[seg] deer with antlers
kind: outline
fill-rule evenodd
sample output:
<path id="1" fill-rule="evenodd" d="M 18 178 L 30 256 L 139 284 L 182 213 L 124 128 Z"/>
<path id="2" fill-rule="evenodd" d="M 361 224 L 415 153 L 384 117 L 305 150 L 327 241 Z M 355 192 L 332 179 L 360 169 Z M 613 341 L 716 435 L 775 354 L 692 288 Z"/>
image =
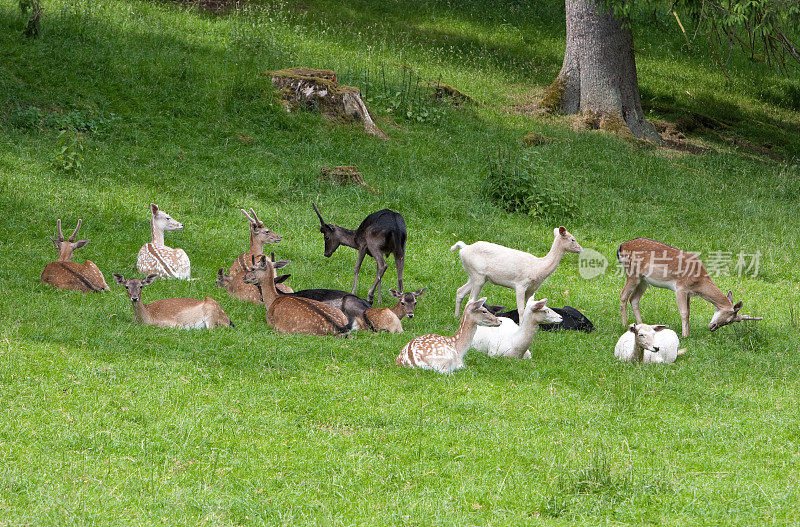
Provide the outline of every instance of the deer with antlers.
<path id="1" fill-rule="evenodd" d="M 252 268 L 244 276 L 244 282 L 251 284 L 258 284 L 266 311 L 266 323 L 280 333 L 291 334 L 329 335 L 348 336 L 353 328 L 353 322 L 339 309 L 314 300 L 290 295 L 279 295 L 275 285 L 276 270 L 284 267 L 291 262 L 286 260 L 272 262 L 264 255 L 252 258 Z"/>
<path id="2" fill-rule="evenodd" d="M 501 324 L 497 317 L 490 312 L 485 306 L 486 296 L 470 303 L 465 307 L 457 333 L 450 337 L 432 334 L 424 335 L 411 340 L 401 351 L 396 360 L 397 366 L 426 369 L 432 369 L 440 373 L 449 374 L 464 366 L 463 358 L 470 346 L 478 325 L 483 326 L 495 327 Z"/>
<path id="3" fill-rule="evenodd" d="M 639 309 L 640 299 L 649 285 L 669 289 L 675 292 L 682 325 L 682 337 L 689 337 L 690 298 L 697 295 L 710 303 L 717 309 L 708 327 L 712 332 L 728 324 L 748 320 L 763 320 L 763 317 L 755 317 L 738 314 L 742 307 L 742 302 L 733 303 L 733 296 L 730 290 L 726 296 L 714 282 L 696 255 L 648 238 L 637 238 L 622 243 L 617 250 L 617 257 L 624 269 L 627 277 L 621 293 L 621 313 L 623 325 L 627 326 L 627 304 L 630 303 L 637 323 L 642 325 L 642 318 Z"/>
<path id="4" fill-rule="evenodd" d="M 170 248 L 164 244 L 164 232 L 182 230 L 184 225 L 173 219 L 170 215 L 159 209 L 157 205 L 151 203 L 151 242 L 142 246 L 137 257 L 137 270 L 144 274 L 154 274 L 161 277 L 190 280 L 190 261 L 184 250 L 179 248 Z"/>
<path id="5" fill-rule="evenodd" d="M 394 253 L 398 280 L 398 290 L 403 292 L 403 271 L 407 236 L 405 220 L 399 213 L 388 209 L 383 209 L 370 214 L 364 219 L 355 231 L 325 222 L 315 204 L 311 203 L 321 223 L 320 231 L 323 235 L 325 245 L 324 256 L 329 258 L 341 244 L 358 250 L 358 256 L 354 271 L 354 279 L 351 293 L 355 294 L 357 289 L 358 277 L 364 257 L 368 254 L 376 260 L 377 268 L 376 280 L 368 291 L 367 300 L 372 305 L 376 291 L 379 302 L 381 298 L 380 287 L 382 278 L 388 266 L 383 256 Z"/>
<path id="6" fill-rule="evenodd" d="M 248 265 L 251 261 L 251 257 L 257 257 L 263 254 L 263 248 L 265 243 L 277 243 L 281 241 L 282 237 L 265 226 L 263 222 L 259 219 L 251 207 L 249 213 L 244 209 L 240 209 L 249 222 L 250 228 L 250 248 L 249 252 L 240 254 L 232 264 L 228 272 L 229 275 L 234 276 L 239 273 L 249 271 Z"/>
<path id="7" fill-rule="evenodd" d="M 57 238 L 50 238 L 58 250 L 58 260 L 47 264 L 41 274 L 40 279 L 42 283 L 52 285 L 60 289 L 76 290 L 82 292 L 94 292 L 110 290 L 101 271 L 92 261 L 86 260 L 82 265 L 71 261 L 74 251 L 86 245 L 90 241 L 87 239 L 75 240 L 83 220 L 78 220 L 77 226 L 71 236 L 65 240 L 61 228 L 61 220 L 57 219 Z"/>
<path id="8" fill-rule="evenodd" d="M 126 288 L 127 293 L 132 303 L 135 320 L 141 323 L 161 327 L 171 327 L 183 329 L 210 329 L 222 326 L 235 326 L 221 307 L 211 296 L 201 300 L 192 298 L 173 298 L 157 300 L 145 305 L 141 300 L 141 294 L 142 288 L 152 283 L 158 276 L 153 273 L 142 279 L 126 279 L 120 274 L 114 272 L 113 277 L 118 284 Z"/>

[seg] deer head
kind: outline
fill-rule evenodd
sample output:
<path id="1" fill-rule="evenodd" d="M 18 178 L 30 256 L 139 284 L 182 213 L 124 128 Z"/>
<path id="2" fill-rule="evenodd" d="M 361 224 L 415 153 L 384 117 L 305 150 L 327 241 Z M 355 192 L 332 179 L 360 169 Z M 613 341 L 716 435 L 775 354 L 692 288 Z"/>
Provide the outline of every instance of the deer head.
<path id="1" fill-rule="evenodd" d="M 492 327 L 500 326 L 501 324 L 500 320 L 486 308 L 485 303 L 488 297 L 484 297 L 467 305 L 465 309 L 465 317 L 472 318 L 477 325 Z"/>
<path id="2" fill-rule="evenodd" d="M 50 240 L 54 243 L 58 250 L 58 261 L 70 261 L 74 251 L 86 245 L 90 241 L 87 239 L 76 240 L 77 233 L 80 228 L 83 220 L 79 218 L 76 228 L 70 237 L 65 240 L 61 228 L 61 220 L 57 219 L 57 237 Z"/>
<path id="3" fill-rule="evenodd" d="M 291 262 L 288 260 L 283 260 L 275 262 L 270 261 L 264 254 L 259 256 L 251 256 L 252 268 L 243 277 L 243 282 L 251 284 L 261 284 L 263 280 L 267 277 L 272 281 L 274 287 L 276 276 L 275 269 L 283 268 Z"/>
<path id="4" fill-rule="evenodd" d="M 724 307 L 716 311 L 709 325 L 709 330 L 713 332 L 722 327 L 731 323 L 749 320 L 758 321 L 763 320 L 763 317 L 755 317 L 739 314 L 744 302 L 740 301 L 735 304 L 733 302 L 733 298 L 732 291 L 729 291 L 727 295 L 731 307 Z"/>
<path id="5" fill-rule="evenodd" d="M 664 325 L 632 324 L 629 327 L 629 331 L 634 334 L 637 346 L 645 350 L 656 353 L 659 351 L 659 347 L 654 346 L 654 340 L 657 333 L 669 327 Z"/>
<path id="6" fill-rule="evenodd" d="M 151 221 L 154 227 L 162 231 L 174 231 L 183 229 L 183 225 L 168 214 L 158 208 L 156 204 L 150 203 L 151 213 Z"/>
<path id="7" fill-rule="evenodd" d="M 410 319 L 414 317 L 414 312 L 418 297 L 422 295 L 426 290 L 426 288 L 422 288 L 412 292 L 400 293 L 394 289 L 390 289 L 390 294 L 399 300 L 400 306 L 405 317 Z M 397 318 L 403 318 L 401 315 Z"/>
<path id="8" fill-rule="evenodd" d="M 314 203 L 311 203 L 321 223 L 320 232 L 323 234 L 325 247 L 324 252 L 324 257 L 330 257 L 335 251 L 341 243 L 340 239 L 337 235 L 337 231 L 340 227 L 325 222 Z"/>
<path id="9" fill-rule="evenodd" d="M 143 287 L 151 284 L 159 275 L 151 274 L 143 279 L 125 279 L 121 274 L 113 273 L 112 275 L 118 284 L 126 288 L 127 293 L 131 301 L 135 303 L 140 300 L 141 291 Z"/>
<path id="10" fill-rule="evenodd" d="M 546 323 L 553 324 L 557 324 L 563 321 L 561 316 L 550 308 L 546 306 L 547 299 L 534 300 L 532 296 L 527 302 L 525 308 L 524 319 L 527 320 L 531 317 L 535 317 L 537 324 Z M 522 324 L 522 318 L 520 322 Z"/>
<path id="11" fill-rule="evenodd" d="M 240 209 L 242 213 L 246 216 L 250 223 L 251 237 L 251 242 L 255 241 L 261 245 L 265 243 L 277 243 L 281 241 L 282 237 L 265 226 L 263 222 L 259 219 L 253 209 L 251 207 L 249 215 L 245 209 Z"/>
<path id="12" fill-rule="evenodd" d="M 583 251 L 582 247 L 571 233 L 570 234 L 564 226 L 560 226 L 554 230 L 554 237 L 555 235 L 566 252 L 575 253 L 579 253 Z"/>

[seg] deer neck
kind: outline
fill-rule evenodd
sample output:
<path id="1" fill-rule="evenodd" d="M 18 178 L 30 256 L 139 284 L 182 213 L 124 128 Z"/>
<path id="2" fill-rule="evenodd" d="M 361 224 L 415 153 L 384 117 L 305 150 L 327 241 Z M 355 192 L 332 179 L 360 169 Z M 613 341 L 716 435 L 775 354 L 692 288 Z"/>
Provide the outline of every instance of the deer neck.
<path id="1" fill-rule="evenodd" d="M 250 253 L 255 256 L 259 256 L 263 254 L 263 243 L 259 242 L 251 230 L 250 239 Z"/>
<path id="2" fill-rule="evenodd" d="M 722 309 L 733 309 L 733 304 L 729 298 L 720 290 L 709 276 L 706 276 L 699 287 L 694 291 L 695 296 L 699 296 L 713 305 L 718 311 Z"/>
<path id="3" fill-rule="evenodd" d="M 152 321 L 150 315 L 141 299 L 136 301 L 132 301 L 133 309 L 135 317 L 141 322 L 149 325 Z"/>
<path id="4" fill-rule="evenodd" d="M 58 261 L 65 262 L 70 262 L 73 255 L 73 250 L 69 247 L 60 247 L 58 250 Z M 67 244 L 62 244 L 65 245 Z"/>
<path id="5" fill-rule="evenodd" d="M 151 244 L 158 246 L 164 246 L 164 231 L 158 227 L 153 219 L 151 219 Z"/>
<path id="6" fill-rule="evenodd" d="M 514 347 L 518 349 L 523 347 L 523 352 L 528 348 L 539 328 L 539 322 L 533 319 L 533 315 L 531 314 L 525 313 L 522 320 L 520 320 L 519 329 L 514 335 Z"/>
<path id="7" fill-rule="evenodd" d="M 466 311 L 462 316 L 461 322 L 457 333 L 452 337 L 451 343 L 457 354 L 462 359 L 470 347 L 472 340 L 477 329 L 477 322 L 473 319 L 469 317 Z"/>
<path id="8" fill-rule="evenodd" d="M 405 313 L 404 309 L 403 309 L 400 301 L 398 301 L 398 303 L 393 307 L 389 309 L 401 320 L 405 317 Z"/>
<path id="9" fill-rule="evenodd" d="M 345 245 L 349 247 L 358 249 L 358 245 L 355 238 L 356 231 L 348 229 L 342 227 L 338 227 L 337 232 L 339 239 L 340 244 Z"/>
<path id="10" fill-rule="evenodd" d="M 258 285 L 262 300 L 267 311 L 278 296 L 279 296 L 274 282 L 276 274 L 273 268 L 272 273 L 265 273 Z"/>
<path id="11" fill-rule="evenodd" d="M 560 242 L 559 237 L 556 236 L 548 253 L 540 259 L 543 265 L 543 271 L 546 273 L 545 276 L 549 276 L 558 266 L 565 253 L 563 246 Z"/>

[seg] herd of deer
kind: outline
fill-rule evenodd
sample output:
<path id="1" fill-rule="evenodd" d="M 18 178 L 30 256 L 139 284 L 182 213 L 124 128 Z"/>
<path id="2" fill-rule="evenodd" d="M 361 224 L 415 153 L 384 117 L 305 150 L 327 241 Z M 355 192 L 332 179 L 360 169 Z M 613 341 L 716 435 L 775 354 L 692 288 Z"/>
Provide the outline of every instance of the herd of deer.
<path id="1" fill-rule="evenodd" d="M 216 284 L 232 297 L 265 307 L 267 324 L 279 333 L 346 336 L 355 330 L 387 331 L 402 334 L 402 319 L 413 317 L 417 300 L 426 288 L 403 293 L 403 274 L 407 236 L 405 220 L 399 213 L 386 209 L 369 214 L 354 231 L 325 221 L 315 204 L 311 204 L 320 221 L 325 257 L 330 257 L 341 244 L 358 250 L 351 292 L 331 289 L 310 289 L 294 291 L 284 283 L 289 276 L 275 273 L 291 262 L 264 255 L 264 244 L 281 242 L 281 236 L 266 227 L 253 210 L 242 210 L 250 225 L 250 250 L 234 259 L 227 273 L 219 268 Z M 551 250 L 543 257 L 480 240 L 470 245 L 460 241 L 453 245 L 469 278 L 456 292 L 455 316 L 458 320 L 463 299 L 470 295 L 455 336 L 426 335 L 412 339 L 401 351 L 395 364 L 447 373 L 463 367 L 463 358 L 470 348 L 495 356 L 530 358 L 529 346 L 538 330 L 556 327 L 592 331 L 593 325 L 579 312 L 567 306 L 562 310 L 547 307 L 546 299 L 534 300 L 534 293 L 555 270 L 566 253 L 579 253 L 584 249 L 563 226 L 555 229 Z M 621 360 L 649 362 L 672 362 L 683 350 L 677 351 L 677 338 L 662 332 L 666 326 L 643 325 L 638 303 L 649 285 L 673 290 L 676 295 L 684 338 L 689 336 L 689 300 L 698 295 L 717 308 L 708 328 L 712 332 L 729 323 L 762 319 L 739 314 L 743 302 L 733 303 L 732 293 L 723 294 L 695 255 L 647 238 L 637 238 L 621 244 L 616 254 L 628 277 L 621 293 L 621 313 L 623 325 L 627 325 L 627 306 L 630 302 L 636 321 L 620 339 L 615 353 Z M 114 272 L 115 282 L 124 287 L 133 305 L 134 319 L 144 324 L 187 329 L 204 329 L 234 325 L 215 299 L 171 298 L 143 304 L 140 290 L 159 277 L 189 280 L 192 273 L 189 258 L 183 250 L 164 245 L 164 232 L 183 229 L 183 225 L 151 203 L 151 242 L 143 245 L 138 254 L 137 270 L 147 276 L 143 279 L 126 278 Z M 57 238 L 51 238 L 58 250 L 58 260 L 46 264 L 40 280 L 61 289 L 91 292 L 110 290 L 100 269 L 88 259 L 83 265 L 71 261 L 74 251 L 88 243 L 88 239 L 75 240 L 83 220 L 66 240 L 57 221 Z M 398 301 L 393 308 L 373 308 L 374 296 L 381 300 L 381 280 L 388 266 L 384 257 L 394 253 L 399 288 L 389 290 Z M 501 313 L 503 306 L 490 306 L 479 295 L 486 282 L 514 289 L 518 309 Z M 366 299 L 357 296 L 358 275 L 364 258 L 368 253 L 377 263 L 377 273 Z M 656 339 L 666 343 L 660 354 Z"/>

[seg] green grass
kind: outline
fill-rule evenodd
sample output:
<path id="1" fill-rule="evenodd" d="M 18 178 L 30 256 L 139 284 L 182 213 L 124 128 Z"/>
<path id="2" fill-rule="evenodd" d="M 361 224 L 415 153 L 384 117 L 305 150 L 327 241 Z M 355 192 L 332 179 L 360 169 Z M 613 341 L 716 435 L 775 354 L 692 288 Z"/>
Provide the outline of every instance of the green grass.
<path id="1" fill-rule="evenodd" d="M 666 14 L 637 15 L 634 26 L 643 100 L 653 119 L 699 113 L 725 125 L 695 137 L 712 151 L 702 156 L 676 154 L 597 133 L 573 133 L 567 119 L 521 116 L 510 108 L 554 79 L 563 54 L 563 8 L 556 3 L 306 1 L 255 5 L 223 15 L 208 15 L 173 3 L 61 1 L 46 2 L 42 38 L 31 42 L 20 37 L 25 20 L 11 1 L 0 7 L 0 478 L 0 525 L 139 524 L 509 525 L 514 524 L 794 524 L 800 512 L 797 406 L 800 402 L 798 161 L 800 83 L 734 54 L 727 81 L 698 41 L 690 51 Z M 760 275 L 719 277 L 718 284 L 766 320 L 707 332 L 712 307 L 695 298 L 687 355 L 668 368 L 616 363 L 612 348 L 620 333 L 618 276 L 582 280 L 575 255 L 568 255 L 538 295 L 585 310 L 599 330 L 592 334 L 541 334 L 535 338 L 532 361 L 495 360 L 470 352 L 466 368 L 449 377 L 397 368 L 393 359 L 411 337 L 430 332 L 452 334 L 454 292 L 466 279 L 451 244 L 485 239 L 542 255 L 551 244 L 554 223 L 505 212 L 480 195 L 487 172 L 487 153 L 499 150 L 537 168 L 549 184 L 566 188 L 578 211 L 566 224 L 582 245 L 612 257 L 620 241 L 646 235 L 690 250 L 762 252 Z M 278 336 L 265 326 L 263 310 L 232 299 L 214 287 L 215 272 L 247 248 L 247 224 L 238 209 L 252 207 L 284 240 L 274 248 L 280 258 L 290 259 L 291 286 L 349 288 L 355 252 L 344 247 L 325 260 L 313 200 L 329 221 L 353 228 L 368 213 L 385 206 L 402 212 L 409 226 L 406 289 L 428 287 L 403 335 L 361 333 L 350 339 Z M 197 282 L 158 281 L 144 290 L 144 299 L 211 295 L 222 304 L 237 327 L 204 333 L 136 326 L 123 288 L 95 296 L 53 290 L 39 283 L 39 272 L 56 254 L 49 240 L 60 217 L 67 230 L 83 217 L 82 236 L 92 240 L 75 258 L 95 260 L 110 282 L 112 271 L 134 276 L 136 254 L 149 235 L 147 206 L 152 200 L 187 226 L 183 232 L 167 234 L 167 244 L 187 250 Z M 332 68 L 346 81 L 362 85 L 389 142 L 365 136 L 357 127 L 335 125 L 312 113 L 287 114 L 277 104 L 264 71 L 298 65 Z M 453 84 L 477 101 L 460 109 L 427 102 L 407 119 L 383 108 L 401 85 L 404 64 L 421 77 Z M 355 164 L 380 194 L 328 186 L 315 178 L 322 165 Z M 680 326 L 672 292 L 650 289 L 641 303 L 645 319 Z M 66 171 L 57 129 L 65 124 L 82 129 L 78 171 Z M 555 139 L 552 143 L 525 149 L 519 139 L 532 130 Z M 511 291 L 489 285 L 484 291 L 493 303 L 514 304 Z M 372 260 L 365 262 L 359 291 L 363 296 L 375 272 Z M 741 145 L 770 145 L 776 161 Z M 383 291 L 394 285 L 390 265 Z"/>

